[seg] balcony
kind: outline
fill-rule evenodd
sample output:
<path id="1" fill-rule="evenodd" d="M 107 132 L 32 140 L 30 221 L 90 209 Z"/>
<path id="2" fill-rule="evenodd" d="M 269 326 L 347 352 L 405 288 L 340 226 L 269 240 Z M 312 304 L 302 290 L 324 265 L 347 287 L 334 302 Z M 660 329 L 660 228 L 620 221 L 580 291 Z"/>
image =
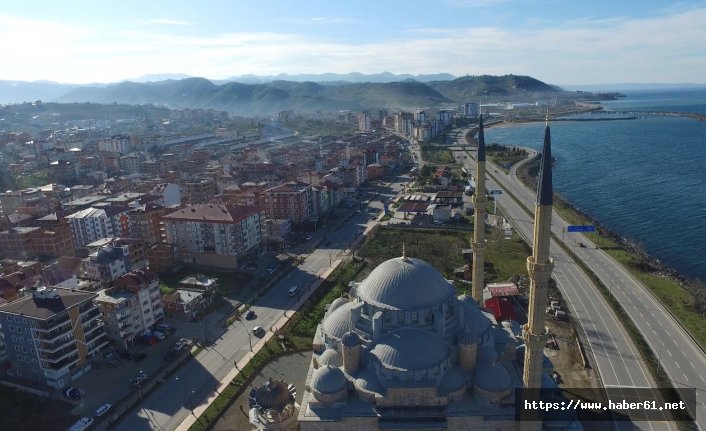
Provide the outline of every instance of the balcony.
<path id="1" fill-rule="evenodd" d="M 36 346 L 37 350 L 41 353 L 45 353 L 49 354 L 54 353 L 63 349 L 68 346 L 73 344 L 75 341 L 73 337 L 72 337 L 67 340 L 63 341 L 51 342 L 43 342 L 39 341 Z"/>
<path id="2" fill-rule="evenodd" d="M 120 311 L 115 313 L 116 319 L 120 321 L 125 319 L 131 315 L 131 310 L 127 307 L 123 307 L 125 308 L 120 310 Z"/>
<path id="3" fill-rule="evenodd" d="M 54 353 L 49 354 L 45 353 L 40 353 L 39 356 L 40 360 L 47 362 L 51 364 L 58 364 L 62 361 L 69 357 L 74 356 L 78 357 L 78 351 L 74 343 L 74 345 Z"/>
<path id="4" fill-rule="evenodd" d="M 38 326 L 35 326 L 31 329 L 45 333 L 50 333 L 63 325 L 71 326 L 71 322 L 68 314 L 65 314 L 55 321 L 44 322 Z"/>
<path id="5" fill-rule="evenodd" d="M 33 329 L 39 332 L 33 334 L 35 339 L 45 342 L 52 343 L 62 337 L 71 334 L 71 337 L 73 337 L 73 331 L 70 322 L 64 326 L 49 332 L 41 332 L 34 328 Z"/>

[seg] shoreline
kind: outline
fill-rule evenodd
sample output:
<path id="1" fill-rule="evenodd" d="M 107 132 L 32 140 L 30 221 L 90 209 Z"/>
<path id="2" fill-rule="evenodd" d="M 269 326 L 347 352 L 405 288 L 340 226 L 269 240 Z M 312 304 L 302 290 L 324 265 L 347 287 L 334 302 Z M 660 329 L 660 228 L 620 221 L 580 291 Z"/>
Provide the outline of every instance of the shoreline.
<path id="1" fill-rule="evenodd" d="M 558 203 L 575 212 L 595 225 L 598 234 L 606 237 L 615 242 L 627 252 L 636 255 L 645 266 L 637 269 L 648 274 L 662 277 L 673 281 L 693 295 L 686 285 L 691 285 L 698 288 L 698 284 L 706 284 L 706 276 L 687 276 L 641 249 L 639 245 L 603 224 L 594 217 L 577 207 L 555 190 L 554 195 Z M 528 184 L 527 178 L 532 178 L 535 182 L 537 177 L 531 177 L 527 171 L 534 160 L 536 160 L 539 153 L 537 152 L 534 158 L 527 161 L 524 166 L 518 169 L 518 177 L 523 184 L 531 189 L 536 188 L 536 184 Z M 546 120 L 531 120 L 519 122 L 510 122 L 503 120 L 485 125 L 485 128 L 494 127 L 511 127 L 521 124 L 544 122 Z M 477 127 L 468 131 L 464 137 L 469 145 L 477 147 L 478 143 L 476 139 Z M 531 149 L 523 147 L 527 150 Z"/>

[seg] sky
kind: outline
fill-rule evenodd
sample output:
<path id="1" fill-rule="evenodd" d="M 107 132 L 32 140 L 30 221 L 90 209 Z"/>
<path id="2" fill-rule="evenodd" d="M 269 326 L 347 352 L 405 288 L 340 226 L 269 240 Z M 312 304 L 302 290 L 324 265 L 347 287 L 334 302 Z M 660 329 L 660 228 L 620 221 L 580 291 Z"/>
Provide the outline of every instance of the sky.
<path id="1" fill-rule="evenodd" d="M 555 0 L 415 0 L 394 1 L 278 0 L 243 1 L 235 0 L 163 1 L 159 0 L 73 1 L 4 0 L 0 12 L 0 50 L 4 59 L 0 69 L 0 80 L 47 80 L 66 83 L 118 82 L 150 74 L 184 74 L 218 80 L 248 74 L 261 75 L 327 73 L 450 73 L 454 75 L 528 75 L 554 85 L 588 85 L 612 83 L 706 83 L 706 1 L 599 0 L 585 1 Z"/>

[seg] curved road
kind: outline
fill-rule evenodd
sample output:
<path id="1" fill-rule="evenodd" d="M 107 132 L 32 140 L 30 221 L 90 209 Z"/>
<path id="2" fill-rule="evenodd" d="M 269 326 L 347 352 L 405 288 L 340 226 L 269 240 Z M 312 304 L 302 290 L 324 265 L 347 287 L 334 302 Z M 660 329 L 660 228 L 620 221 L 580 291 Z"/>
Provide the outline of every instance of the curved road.
<path id="1" fill-rule="evenodd" d="M 682 392 L 683 398 L 697 408 L 690 412 L 702 430 L 706 424 L 706 357 L 696 344 L 674 319 L 640 282 L 625 270 L 623 266 L 599 249 L 584 234 L 564 233 L 569 224 L 554 211 L 552 219 L 552 232 L 559 238 L 595 273 L 622 305 L 661 363 L 661 369 L 665 371 L 676 388 L 695 388 L 695 398 L 688 392 Z M 623 329 L 595 286 L 585 276 L 577 267 L 587 281 L 576 286 L 563 280 L 560 285 L 585 331 L 595 355 L 605 386 L 639 386 L 655 387 L 652 379 L 635 349 L 632 340 L 628 341 Z M 532 210 L 536 199 L 535 192 L 527 188 L 517 177 L 518 164 L 507 174 L 488 161 L 488 173 L 494 185 L 500 184 L 508 190 L 526 207 Z M 530 218 L 512 199 L 501 194 L 498 205 L 507 210 L 518 226 L 532 224 Z M 612 332 L 621 334 L 610 342 L 605 338 L 591 338 L 591 329 L 586 326 L 603 319 L 609 314 L 611 321 L 598 332 L 605 334 Z M 573 308 L 584 303 L 587 295 L 600 303 L 599 308 L 592 307 L 590 312 Z M 555 279 L 559 280 L 566 268 L 557 264 L 555 256 Z M 626 358 L 639 364 L 619 372 Z M 601 363 L 599 356 L 610 357 L 611 364 Z M 609 350 L 620 353 L 618 357 L 608 355 Z M 580 241 L 590 247 L 577 247 Z M 529 149 L 531 157 L 536 155 L 536 151 Z M 645 376 L 641 384 L 637 374 Z"/>

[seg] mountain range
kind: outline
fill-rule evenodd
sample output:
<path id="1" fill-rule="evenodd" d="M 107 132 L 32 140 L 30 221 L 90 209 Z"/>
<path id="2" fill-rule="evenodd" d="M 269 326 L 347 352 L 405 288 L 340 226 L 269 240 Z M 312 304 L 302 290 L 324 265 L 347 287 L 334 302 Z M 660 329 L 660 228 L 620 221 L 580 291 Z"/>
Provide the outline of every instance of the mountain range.
<path id="1" fill-rule="evenodd" d="M 448 104 L 456 104 L 472 101 L 502 100 L 544 97 L 555 97 L 560 94 L 569 94 L 558 87 L 547 84 L 531 77 L 514 75 L 496 76 L 466 76 L 448 80 L 436 80 L 425 82 L 410 79 L 388 82 L 363 82 L 333 81 L 334 77 L 353 75 L 340 75 L 327 74 L 316 76 L 331 78 L 320 82 L 306 81 L 280 80 L 258 83 L 227 82 L 217 83 L 204 78 L 169 79 L 150 82 L 139 82 L 129 81 L 113 84 L 76 85 L 45 82 L 0 81 L 0 103 L 17 103 L 23 101 L 41 100 L 48 102 L 71 103 L 75 102 L 118 103 L 137 105 L 149 104 L 166 106 L 174 109 L 195 108 L 224 110 L 234 114 L 270 114 L 285 110 L 293 110 L 302 112 L 375 109 L 384 108 L 391 110 L 411 110 Z M 375 76 L 380 80 L 382 74 Z"/>

